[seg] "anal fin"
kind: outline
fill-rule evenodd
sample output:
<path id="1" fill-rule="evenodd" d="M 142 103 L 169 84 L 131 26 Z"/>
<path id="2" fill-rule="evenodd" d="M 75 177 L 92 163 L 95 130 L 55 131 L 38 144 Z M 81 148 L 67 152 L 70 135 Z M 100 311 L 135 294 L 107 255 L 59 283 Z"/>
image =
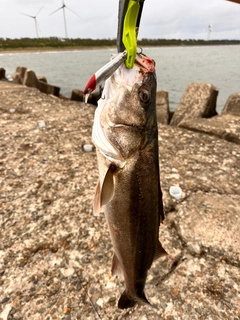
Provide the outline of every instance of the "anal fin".
<path id="1" fill-rule="evenodd" d="M 112 266 L 111 271 L 112 275 L 122 275 L 122 271 L 119 260 L 118 259 L 115 253 L 114 253 L 112 261 Z"/>
<path id="2" fill-rule="evenodd" d="M 155 255 L 154 258 L 154 260 L 158 260 L 157 259 L 166 255 L 168 255 L 168 254 L 162 246 L 162 245 L 158 239 Z"/>

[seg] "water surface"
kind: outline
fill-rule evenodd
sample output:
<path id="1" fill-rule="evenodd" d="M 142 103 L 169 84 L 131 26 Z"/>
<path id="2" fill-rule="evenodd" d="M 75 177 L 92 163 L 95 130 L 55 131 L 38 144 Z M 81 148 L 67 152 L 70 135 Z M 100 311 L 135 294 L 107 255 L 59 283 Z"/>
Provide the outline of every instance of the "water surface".
<path id="1" fill-rule="evenodd" d="M 158 84 L 158 90 L 163 89 L 167 90 L 169 94 L 170 109 L 175 110 L 188 84 L 192 82 L 199 82 L 210 83 L 217 87 L 219 91 L 217 102 L 217 112 L 221 111 L 229 95 L 233 93 L 240 92 L 240 45 L 232 45 L 230 46 L 203 46 L 189 47 L 183 46 L 179 47 L 164 47 L 144 48 L 143 52 L 153 58 L 156 62 L 156 68 Z M 9 76 L 15 71 L 17 66 L 24 66 L 33 70 L 39 76 L 45 76 L 50 84 L 60 86 L 62 95 L 70 96 L 73 89 L 78 89 L 82 90 L 91 76 L 101 67 L 108 62 L 112 53 L 116 53 L 116 49 L 102 49 L 98 50 L 87 50 L 44 52 L 18 53 L 0 53 L 0 67 L 4 68 Z"/>

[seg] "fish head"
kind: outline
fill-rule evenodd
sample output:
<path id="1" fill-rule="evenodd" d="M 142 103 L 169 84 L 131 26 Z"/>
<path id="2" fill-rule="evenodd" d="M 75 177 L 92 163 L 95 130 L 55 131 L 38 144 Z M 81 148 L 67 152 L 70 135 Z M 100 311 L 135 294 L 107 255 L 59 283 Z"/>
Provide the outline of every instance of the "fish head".
<path id="1" fill-rule="evenodd" d="M 103 92 L 102 97 L 98 102 L 98 107 L 95 114 L 92 139 L 97 149 L 110 159 L 121 161 L 125 161 L 144 145 L 151 134 L 153 127 L 156 127 L 156 85 L 155 64 L 153 60 L 143 55 L 137 55 L 133 69 L 127 69 L 124 63 L 115 71 L 111 77 L 106 80 Z"/>

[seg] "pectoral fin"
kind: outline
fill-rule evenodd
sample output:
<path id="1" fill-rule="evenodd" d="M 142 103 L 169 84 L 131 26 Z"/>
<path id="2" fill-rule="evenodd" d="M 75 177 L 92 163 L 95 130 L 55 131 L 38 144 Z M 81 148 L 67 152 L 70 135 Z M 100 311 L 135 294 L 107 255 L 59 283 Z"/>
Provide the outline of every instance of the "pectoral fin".
<path id="1" fill-rule="evenodd" d="M 114 165 L 110 165 L 104 178 L 101 190 L 101 194 L 100 203 L 101 206 L 105 205 L 109 202 L 110 202 L 113 197 L 114 193 L 114 175 L 115 169 L 116 169 Z"/>
<path id="2" fill-rule="evenodd" d="M 93 211 L 94 215 L 98 215 L 101 211 L 102 206 L 106 205 L 113 198 L 114 192 L 114 175 L 115 167 L 114 165 L 110 165 L 103 180 L 102 187 L 101 186 L 100 180 L 98 181 L 95 193 L 93 208 Z"/>

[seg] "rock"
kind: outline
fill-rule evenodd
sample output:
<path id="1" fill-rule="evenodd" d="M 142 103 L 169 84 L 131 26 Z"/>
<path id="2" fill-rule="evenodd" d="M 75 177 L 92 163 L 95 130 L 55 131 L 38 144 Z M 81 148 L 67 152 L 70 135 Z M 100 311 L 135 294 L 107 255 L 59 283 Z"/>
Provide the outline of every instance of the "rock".
<path id="1" fill-rule="evenodd" d="M 34 71 L 30 70 L 25 67 L 20 67 L 20 66 L 16 68 L 16 73 L 12 74 L 13 82 L 16 83 L 20 84 L 25 85 L 28 87 L 32 87 L 36 88 L 42 92 L 46 94 L 51 94 L 58 97 L 60 92 L 60 87 L 52 85 L 47 83 L 47 79 L 43 76 L 37 77 Z"/>
<path id="2" fill-rule="evenodd" d="M 46 83 L 47 83 L 47 80 L 45 76 L 37 76 L 38 81 L 40 81 Z"/>
<path id="3" fill-rule="evenodd" d="M 169 109 L 168 92 L 164 90 L 159 90 L 161 91 L 157 91 L 156 96 L 156 106 L 157 116 L 158 122 L 166 125 L 169 124 L 169 117 L 170 119 Z"/>
<path id="4" fill-rule="evenodd" d="M 25 72 L 24 77 L 22 83 L 22 85 L 26 85 L 28 87 L 32 87 L 37 88 L 38 86 L 38 80 L 36 76 L 35 72 L 29 69 L 28 68 Z"/>
<path id="5" fill-rule="evenodd" d="M 46 94 L 51 94 L 58 97 L 60 92 L 60 87 L 49 84 L 45 82 L 39 81 L 37 83 L 37 88 L 42 92 Z"/>
<path id="6" fill-rule="evenodd" d="M 240 93 L 235 93 L 231 95 L 230 95 L 226 103 L 222 112 L 222 114 L 229 114 L 240 117 Z"/>
<path id="7" fill-rule="evenodd" d="M 18 72 L 14 72 L 11 76 L 13 80 L 11 81 L 14 83 L 18 84 L 22 84 L 21 80 L 20 75 Z"/>
<path id="8" fill-rule="evenodd" d="M 83 91 L 77 89 L 73 89 L 75 90 L 72 90 L 71 99 L 69 100 L 75 101 L 79 101 L 84 102 L 84 98 Z"/>
<path id="9" fill-rule="evenodd" d="M 147 319 L 186 320 L 200 319 L 213 320 L 223 320 L 225 319 L 238 320 L 239 314 L 238 310 L 240 301 L 238 288 L 240 286 L 235 284 L 239 282 L 240 272 L 239 268 L 225 263 L 218 259 L 214 259 L 209 257 L 195 258 L 189 257 L 179 262 L 178 266 L 170 276 L 163 280 L 159 277 L 158 282 L 155 278 L 156 286 L 156 302 L 162 306 L 164 310 L 159 317 L 149 317 L 146 311 Z M 152 301 L 151 296 L 148 300 Z"/>
<path id="10" fill-rule="evenodd" d="M 7 71 L 3 68 L 0 68 L 0 80 L 3 81 L 8 81 L 8 79 L 7 79 L 5 74 L 6 72 Z"/>
<path id="11" fill-rule="evenodd" d="M 83 91 L 77 89 L 73 89 L 75 90 L 72 90 L 71 99 L 69 100 L 76 101 L 84 102 L 84 98 Z M 97 102 L 100 98 L 100 93 L 98 92 L 94 93 L 92 93 L 88 98 L 88 99 L 87 103 L 95 105 L 97 105 Z"/>
<path id="12" fill-rule="evenodd" d="M 14 83 L 23 84 L 23 80 L 25 75 L 25 73 L 27 69 L 26 67 L 19 66 L 18 68 L 17 66 L 15 73 L 12 74 L 12 78 Z"/>
<path id="13" fill-rule="evenodd" d="M 240 118 L 226 112 L 218 116 L 213 117 L 209 119 L 204 119 L 200 118 L 196 119 L 183 119 L 179 125 L 179 127 L 198 132 L 201 132 L 217 136 L 228 141 L 240 144 Z"/>
<path id="14" fill-rule="evenodd" d="M 214 86 L 210 84 L 200 83 L 190 83 L 187 88 L 171 120 L 170 125 L 178 126 L 182 120 L 200 118 L 209 118 L 216 115 L 216 103 L 218 91 Z"/>
<path id="15" fill-rule="evenodd" d="M 186 245 L 193 248 L 197 245 L 202 248 L 203 252 L 207 253 L 216 258 L 227 261 L 231 261 L 231 264 L 240 267 L 240 255 L 239 251 L 240 243 L 240 234 L 239 230 L 240 222 L 240 195 L 230 195 L 210 193 L 206 194 L 200 191 L 189 197 L 188 201 L 179 205 L 177 213 L 172 218 L 178 230 L 180 236 Z"/>

